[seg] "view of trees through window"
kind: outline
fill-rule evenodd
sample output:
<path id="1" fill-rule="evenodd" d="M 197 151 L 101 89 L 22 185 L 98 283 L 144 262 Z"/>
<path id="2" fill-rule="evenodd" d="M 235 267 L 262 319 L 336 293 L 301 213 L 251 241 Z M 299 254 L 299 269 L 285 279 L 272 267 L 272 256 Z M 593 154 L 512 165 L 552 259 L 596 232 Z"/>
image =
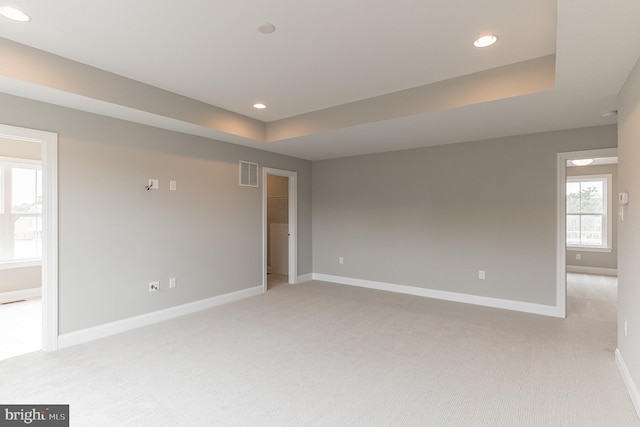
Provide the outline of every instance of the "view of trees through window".
<path id="1" fill-rule="evenodd" d="M 572 179 L 567 181 L 567 246 L 585 246 L 602 247 L 606 246 L 606 178 L 594 178 L 592 179 Z"/>

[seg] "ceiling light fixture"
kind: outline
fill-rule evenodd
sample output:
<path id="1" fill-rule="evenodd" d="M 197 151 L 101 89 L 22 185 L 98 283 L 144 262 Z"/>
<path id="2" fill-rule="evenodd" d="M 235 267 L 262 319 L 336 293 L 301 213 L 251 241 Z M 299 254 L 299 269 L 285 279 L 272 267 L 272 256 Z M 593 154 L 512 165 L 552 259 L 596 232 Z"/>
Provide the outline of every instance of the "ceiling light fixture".
<path id="1" fill-rule="evenodd" d="M 265 109 L 267 108 L 266 104 L 262 103 L 257 103 L 253 104 L 253 107 L 257 109 Z"/>
<path id="2" fill-rule="evenodd" d="M 23 22 L 28 22 L 31 18 L 27 14 L 20 10 L 16 8 L 8 6 L 0 6 L 0 15 L 4 16 L 9 19 L 16 21 Z"/>
<path id="3" fill-rule="evenodd" d="M 498 39 L 499 38 L 495 35 L 485 35 L 476 39 L 473 43 L 474 46 L 477 47 L 481 48 L 490 46 L 494 44 Z"/>
<path id="4" fill-rule="evenodd" d="M 614 117 L 618 115 L 618 111 L 616 110 L 612 110 L 610 111 L 609 111 L 601 113 L 601 117 L 605 118 Z"/>
<path id="5" fill-rule="evenodd" d="M 594 159 L 577 159 L 575 160 L 571 160 L 571 163 L 576 166 L 585 166 L 589 165 L 594 162 Z"/>

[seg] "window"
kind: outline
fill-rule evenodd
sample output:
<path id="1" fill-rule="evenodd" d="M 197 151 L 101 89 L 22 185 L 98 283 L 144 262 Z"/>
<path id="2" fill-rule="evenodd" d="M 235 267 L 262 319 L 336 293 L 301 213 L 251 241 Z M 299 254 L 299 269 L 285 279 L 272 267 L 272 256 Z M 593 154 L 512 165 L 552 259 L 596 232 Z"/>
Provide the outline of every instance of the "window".
<path id="1" fill-rule="evenodd" d="M 0 158 L 0 262 L 10 262 L 40 259 L 42 255 L 42 174 L 40 162 L 22 159 Z"/>
<path id="2" fill-rule="evenodd" d="M 612 228 L 611 209 L 611 175 L 593 175 L 587 176 L 568 177 L 567 181 L 566 200 L 567 213 L 566 217 L 567 225 L 567 231 L 566 242 L 568 247 L 603 249 L 611 249 Z"/>

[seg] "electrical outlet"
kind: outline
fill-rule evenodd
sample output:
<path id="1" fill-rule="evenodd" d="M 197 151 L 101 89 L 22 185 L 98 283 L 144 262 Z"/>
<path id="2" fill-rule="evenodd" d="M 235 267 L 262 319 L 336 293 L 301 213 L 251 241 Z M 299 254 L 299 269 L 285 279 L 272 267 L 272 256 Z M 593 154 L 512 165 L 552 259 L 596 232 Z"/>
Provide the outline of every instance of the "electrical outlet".
<path id="1" fill-rule="evenodd" d="M 176 191 L 176 182 L 175 180 L 171 180 L 170 183 L 170 191 Z"/>
<path id="2" fill-rule="evenodd" d="M 339 264 L 342 264 L 340 265 L 344 264 L 344 257 L 339 257 Z"/>
<path id="3" fill-rule="evenodd" d="M 148 182 L 148 186 L 147 189 L 151 189 L 158 190 L 159 188 L 159 180 L 157 179 L 150 178 Z"/>
<path id="4" fill-rule="evenodd" d="M 478 274 L 478 278 L 481 280 L 485 280 L 486 276 L 485 271 L 483 270 L 479 270 Z"/>
<path id="5" fill-rule="evenodd" d="M 176 286 L 176 278 L 174 277 L 170 278 L 169 279 L 169 288 L 175 288 Z"/>
<path id="6" fill-rule="evenodd" d="M 575 255 L 576 259 L 577 260 L 581 260 L 581 253 L 580 255 L 579 253 Z"/>
<path id="7" fill-rule="evenodd" d="M 160 290 L 160 282 L 158 281 L 151 281 L 153 282 L 149 282 L 149 289 L 148 287 L 149 292 L 156 292 Z"/>

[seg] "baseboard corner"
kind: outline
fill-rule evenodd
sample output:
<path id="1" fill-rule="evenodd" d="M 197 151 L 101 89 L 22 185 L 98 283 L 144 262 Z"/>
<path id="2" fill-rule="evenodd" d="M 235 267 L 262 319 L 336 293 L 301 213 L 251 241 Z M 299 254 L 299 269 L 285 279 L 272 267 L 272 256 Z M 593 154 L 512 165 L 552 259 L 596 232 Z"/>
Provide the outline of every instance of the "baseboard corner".
<path id="1" fill-rule="evenodd" d="M 0 304 L 17 301 L 41 297 L 42 293 L 42 288 L 38 287 L 39 288 L 32 288 L 13 291 L 5 292 L 0 293 Z"/>
<path id="2" fill-rule="evenodd" d="M 618 273 L 617 269 L 610 268 L 594 267 L 582 266 L 576 265 L 572 265 L 568 264 L 566 267 L 566 271 L 569 273 L 586 274 L 609 276 L 617 277 Z"/>
<path id="3" fill-rule="evenodd" d="M 253 296 L 263 293 L 263 285 L 253 287 L 216 296 L 202 300 L 192 302 L 144 314 L 111 322 L 64 334 L 58 335 L 58 349 L 61 349 L 107 337 L 113 335 L 186 315 Z"/>
<path id="4" fill-rule="evenodd" d="M 509 300 L 492 297 L 473 295 L 413 286 L 403 285 L 337 276 L 318 273 L 313 273 L 313 280 L 366 288 L 399 293 L 442 300 L 469 304 L 493 308 L 503 309 L 553 317 L 563 317 L 560 307 L 520 301 Z"/>
<path id="5" fill-rule="evenodd" d="M 618 347 L 615 351 L 615 361 L 631 399 L 637 413 L 640 418 L 640 391 L 637 385 L 631 375 L 629 371 L 621 353 Z"/>
<path id="6" fill-rule="evenodd" d="M 298 276 L 296 282 L 297 284 L 306 282 L 314 280 L 313 279 L 313 274 L 311 273 L 307 274 L 306 274 Z"/>

